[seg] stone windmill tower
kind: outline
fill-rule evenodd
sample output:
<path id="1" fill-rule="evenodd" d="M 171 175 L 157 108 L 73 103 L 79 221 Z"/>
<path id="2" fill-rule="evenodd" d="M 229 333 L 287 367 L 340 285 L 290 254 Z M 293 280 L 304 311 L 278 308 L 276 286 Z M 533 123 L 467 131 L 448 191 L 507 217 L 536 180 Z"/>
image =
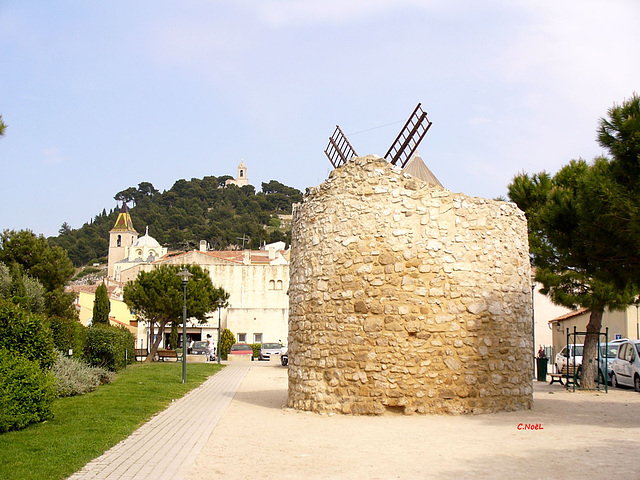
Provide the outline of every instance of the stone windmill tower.
<path id="1" fill-rule="evenodd" d="M 442 186 L 415 153 L 430 124 L 419 104 L 384 159 L 376 156 L 359 157 L 338 126 L 325 152 L 335 168 L 324 183 L 307 191 L 302 203 L 295 207 L 293 216 L 289 296 L 289 407 L 305 410 L 354 414 L 411 413 L 484 413 L 532 408 L 533 351 L 530 270 L 526 218 L 515 204 L 451 193 Z"/>

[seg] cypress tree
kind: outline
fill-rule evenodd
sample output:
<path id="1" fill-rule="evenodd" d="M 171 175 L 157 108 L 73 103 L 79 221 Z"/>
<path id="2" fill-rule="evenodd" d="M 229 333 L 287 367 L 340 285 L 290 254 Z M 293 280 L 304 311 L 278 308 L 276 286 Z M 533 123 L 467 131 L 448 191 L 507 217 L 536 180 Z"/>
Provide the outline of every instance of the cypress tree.
<path id="1" fill-rule="evenodd" d="M 109 319 L 110 303 L 106 286 L 102 284 L 98 286 L 95 292 L 95 298 L 93 310 L 93 324 L 109 324 Z"/>

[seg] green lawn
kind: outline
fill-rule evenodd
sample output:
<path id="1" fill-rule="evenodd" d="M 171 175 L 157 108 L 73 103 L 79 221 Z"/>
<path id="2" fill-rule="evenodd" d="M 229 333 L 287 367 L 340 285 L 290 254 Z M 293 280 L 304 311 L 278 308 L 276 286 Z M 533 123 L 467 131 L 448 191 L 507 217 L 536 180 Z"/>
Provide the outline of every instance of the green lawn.
<path id="1" fill-rule="evenodd" d="M 82 396 L 57 399 L 54 404 L 54 418 L 41 424 L 32 425 L 24 430 L 0 434 L 0 480 L 46 479 L 61 479 L 67 477 L 129 435 L 153 415 L 162 410 L 174 399 L 182 397 L 185 393 L 199 385 L 220 368 L 217 364 L 196 363 L 187 365 L 187 383 L 182 385 L 182 363 L 156 363 L 149 364 L 135 364 L 120 372 L 115 380 L 110 384 L 99 387 L 96 391 Z"/>

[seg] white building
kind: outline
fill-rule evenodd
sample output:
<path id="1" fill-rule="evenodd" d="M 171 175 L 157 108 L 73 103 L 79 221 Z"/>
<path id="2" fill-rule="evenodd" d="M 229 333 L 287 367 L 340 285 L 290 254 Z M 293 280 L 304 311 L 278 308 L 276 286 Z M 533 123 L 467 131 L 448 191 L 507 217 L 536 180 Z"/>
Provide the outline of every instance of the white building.
<path id="1" fill-rule="evenodd" d="M 234 179 L 230 179 L 225 182 L 225 187 L 232 184 L 241 187 L 249 184 L 247 176 L 247 168 L 242 159 L 238 167 L 238 176 Z"/>
<path id="2" fill-rule="evenodd" d="M 221 324 L 221 329 L 228 328 L 234 333 L 237 342 L 256 343 L 286 341 L 288 329 L 289 252 L 283 242 L 267 245 L 260 250 L 228 251 L 209 251 L 205 241 L 201 242 L 200 249 L 172 255 L 147 233 L 139 239 L 127 210 L 124 206 L 110 234 L 108 269 L 108 283 L 123 286 L 126 282 L 135 280 L 140 271 L 149 271 L 160 265 L 198 265 L 209 273 L 214 287 L 223 289 L 230 295 L 228 300 L 229 306 L 220 312 L 212 312 L 208 322 L 202 325 L 195 321 L 188 321 L 187 335 L 189 340 L 206 340 L 209 334 L 217 344 L 219 319 Z M 139 321 L 136 347 L 145 349 L 149 343 L 149 328 L 145 321 Z M 165 341 L 171 331 L 168 327 L 164 333 Z"/>

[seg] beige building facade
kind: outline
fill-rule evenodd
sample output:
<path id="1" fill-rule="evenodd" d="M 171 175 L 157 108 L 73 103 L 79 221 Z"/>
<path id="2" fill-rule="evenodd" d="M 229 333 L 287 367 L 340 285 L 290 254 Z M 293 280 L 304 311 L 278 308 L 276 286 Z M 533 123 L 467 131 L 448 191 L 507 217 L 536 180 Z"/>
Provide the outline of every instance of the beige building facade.
<path id="1" fill-rule="evenodd" d="M 118 293 L 118 287 L 113 286 L 107 289 L 110 303 L 109 319 L 112 326 L 126 326 L 132 333 L 137 334 L 138 324 L 136 317 L 122 299 L 122 295 Z M 87 326 L 92 325 L 93 310 L 95 299 L 95 291 L 98 285 L 77 285 L 69 288 L 77 295 L 74 303 L 79 315 L 79 320 L 82 325 Z"/>
<path id="2" fill-rule="evenodd" d="M 619 338 L 640 339 L 640 317 L 639 306 L 632 305 L 621 311 L 615 311 L 605 310 L 602 320 L 601 334 L 605 334 L 608 330 L 608 337 L 609 341 Z M 586 309 L 579 309 L 554 318 L 548 322 L 552 336 L 552 342 L 554 355 L 560 351 L 567 343 L 567 331 L 572 335 L 574 331 L 574 326 L 577 332 L 585 332 L 590 316 L 590 312 Z M 584 335 L 578 335 L 576 343 L 580 344 L 584 343 Z M 571 336 L 570 343 L 574 340 Z M 604 336 L 601 341 L 604 342 Z"/>

